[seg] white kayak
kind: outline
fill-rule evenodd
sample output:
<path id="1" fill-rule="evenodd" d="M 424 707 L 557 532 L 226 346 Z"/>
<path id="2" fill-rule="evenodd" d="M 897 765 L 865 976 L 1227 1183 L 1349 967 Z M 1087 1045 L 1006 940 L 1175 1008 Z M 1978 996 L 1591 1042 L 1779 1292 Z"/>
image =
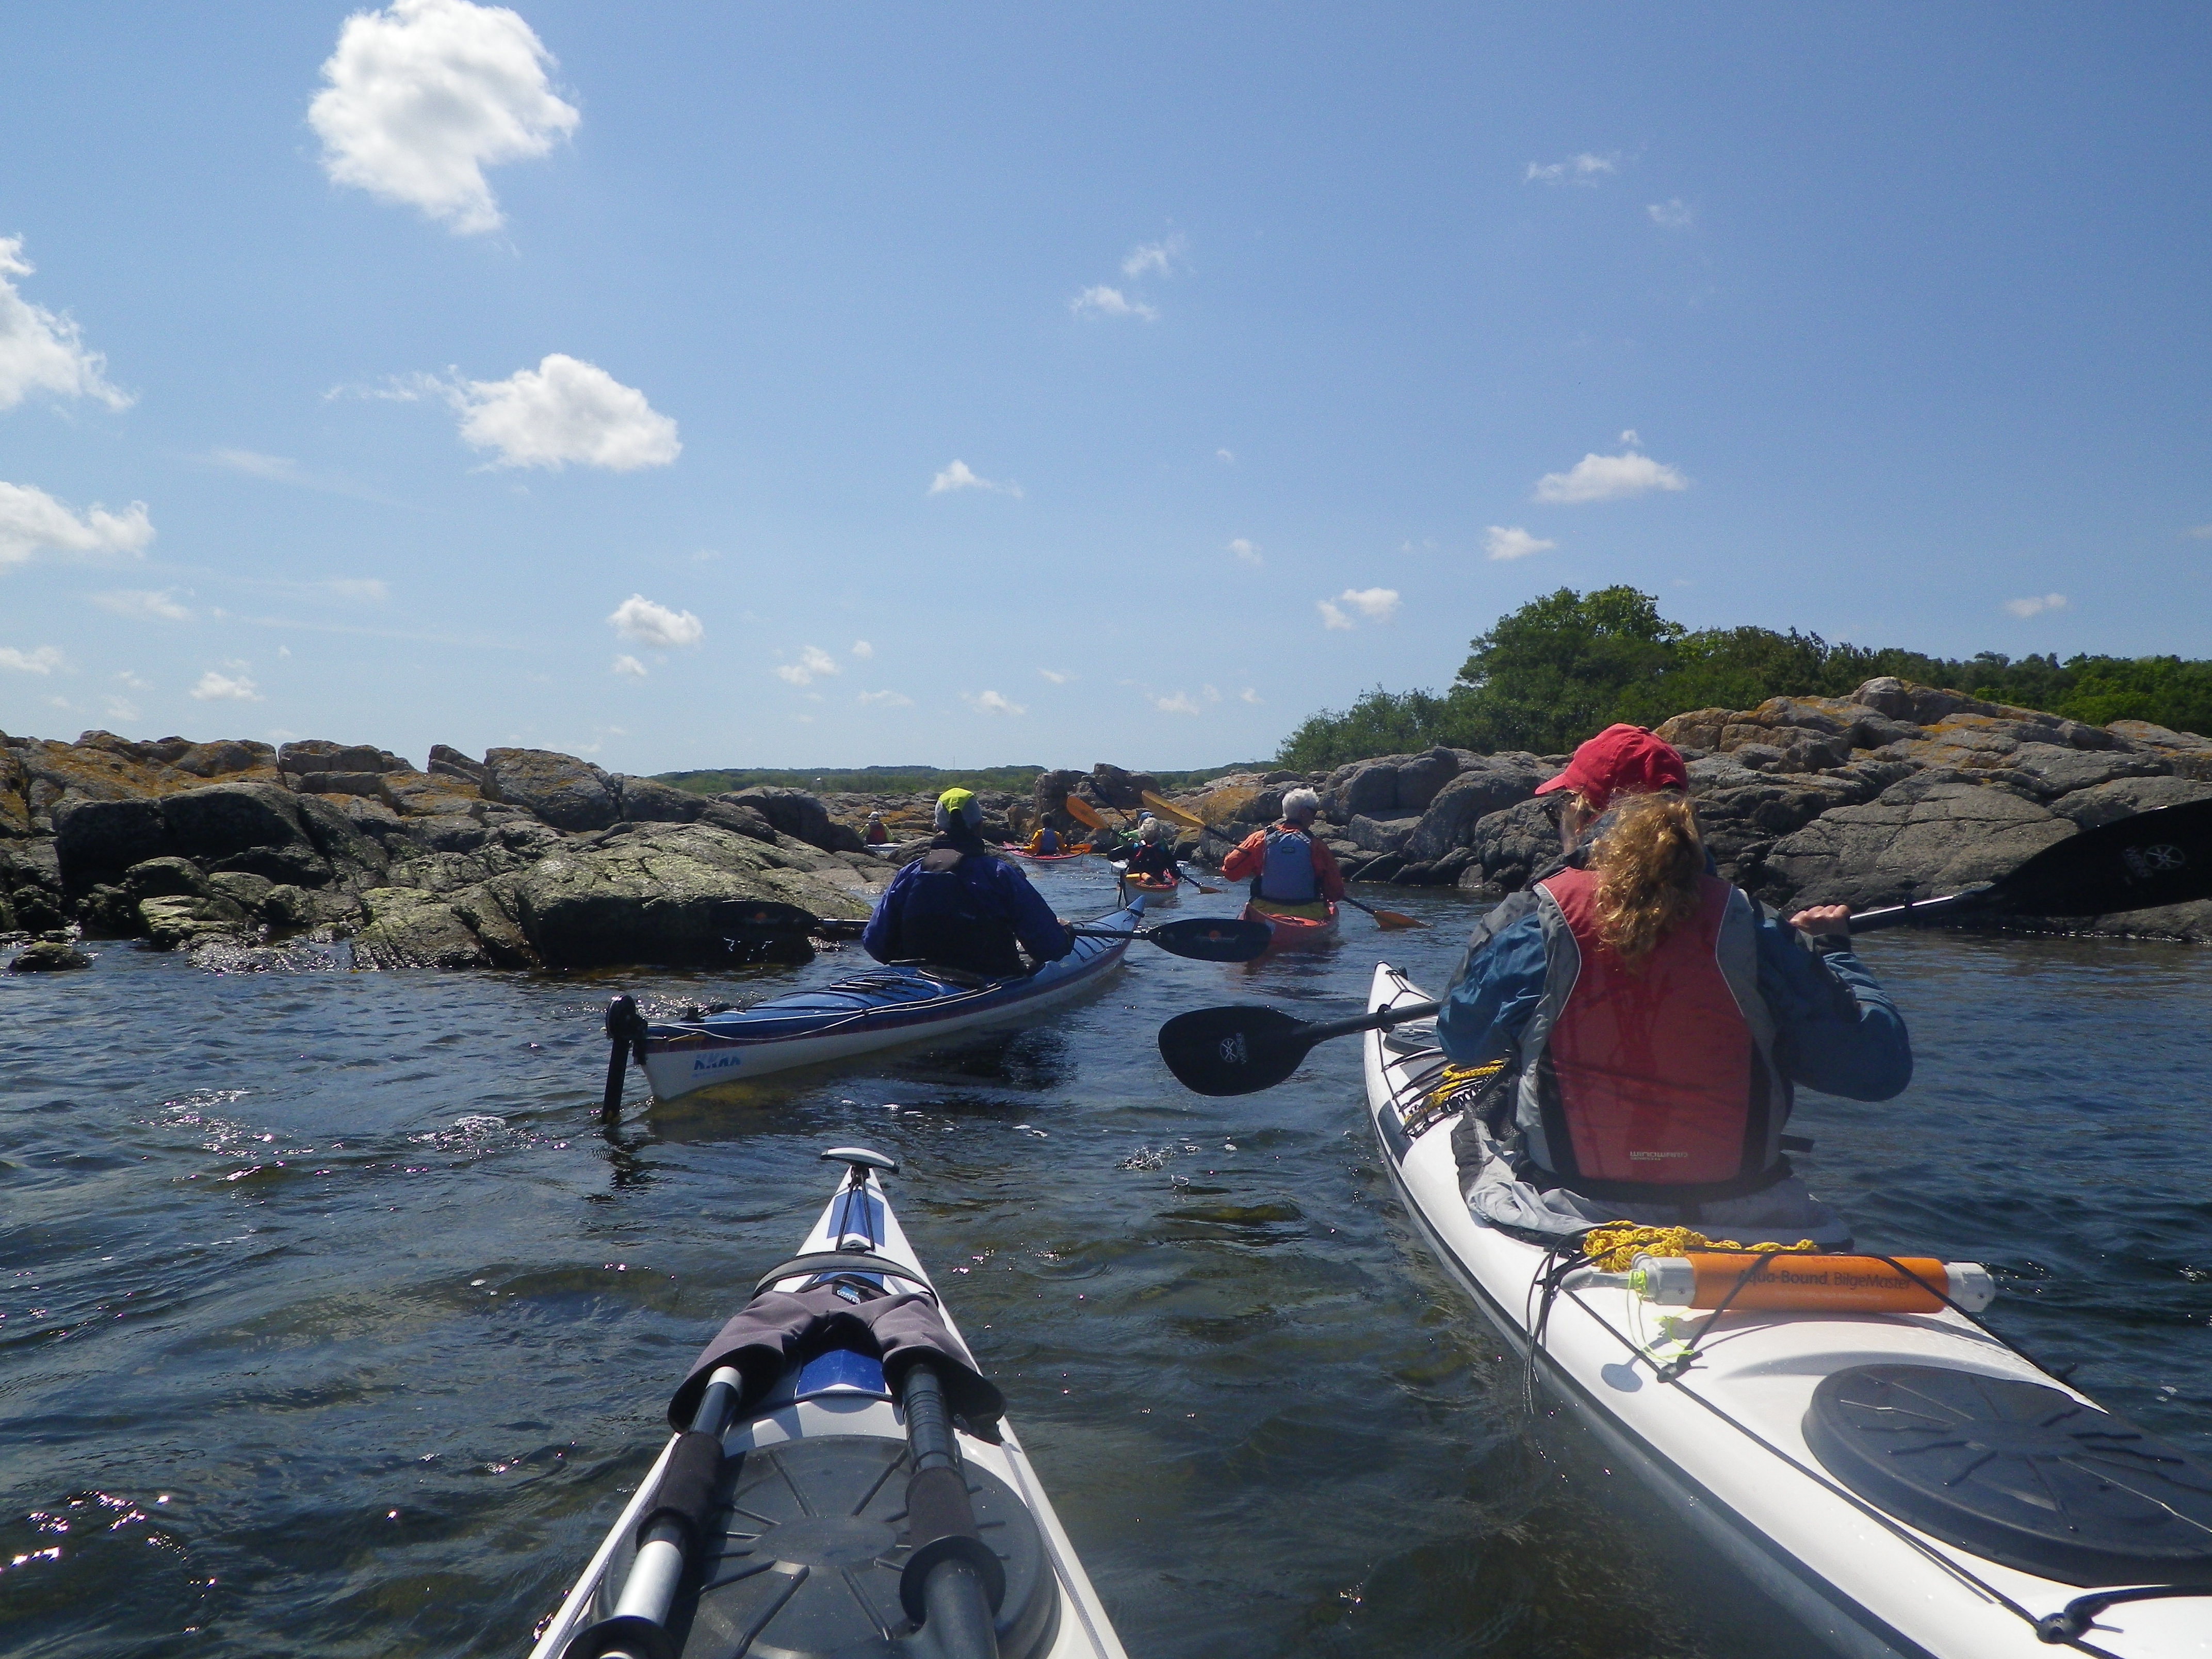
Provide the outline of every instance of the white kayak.
<path id="1" fill-rule="evenodd" d="M 874 1354 L 835 1346 L 788 1366 L 757 1404 L 733 1411 L 744 1382 L 739 1365 L 719 1365 L 703 1380 L 692 1430 L 720 1434 L 720 1455 L 693 1483 L 691 1530 L 669 1520 L 690 1457 L 674 1435 L 537 1641 L 531 1659 L 1126 1659 L 1126 1654 L 1011 1424 L 999 1418 L 994 1444 L 917 1395 L 912 1372 L 896 1394 Z M 918 1288 L 937 1294 L 885 1198 L 878 1171 L 896 1170 L 894 1160 L 860 1147 L 823 1152 L 848 1170 L 795 1257 L 771 1270 L 755 1292 L 828 1291 L 855 1305 Z M 969 1547 L 987 1551 L 997 1568 L 980 1572 L 936 1536 L 915 1549 L 921 1471 L 947 1461 L 966 1486 Z M 975 1624 L 963 1630 L 958 1592 L 975 1597 Z M 949 1310 L 934 1312 L 958 1343 Z M 995 1606 L 981 1585 L 995 1577 Z"/>
<path id="2" fill-rule="evenodd" d="M 1607 1282 L 1558 1289 L 1543 1312 L 1547 1268 L 1557 1284 L 1562 1257 L 1475 1220 L 1465 1202 L 1452 1143 L 1457 1113 L 1431 1104 L 1443 1062 L 1431 1021 L 1364 1036 L 1368 1106 L 1386 1164 L 1428 1244 L 1511 1346 L 1526 1358 L 1535 1324 L 1537 1375 L 1580 1413 L 1607 1448 L 1828 1647 L 1857 1659 L 2027 1659 L 2059 1648 L 2121 1659 L 2212 1656 L 2212 1472 L 2092 1402 L 1951 1307 L 1923 1314 L 1722 1310 L 1708 1333 L 1704 1312 L 1691 1315 L 1696 1358 L 1679 1376 L 1667 1373 L 1681 1350 L 1634 1289 Z M 1371 982 L 1370 1012 L 1429 998 L 1386 964 Z"/>
<path id="3" fill-rule="evenodd" d="M 665 1101 L 704 1087 L 1034 1018 L 1078 996 L 1122 960 L 1127 941 L 1078 937 L 1067 955 L 1025 976 L 996 979 L 917 966 L 885 966 L 817 988 L 792 993 L 750 1006 L 647 1026 L 643 1037 L 644 1066 L 654 1097 Z M 1130 932 L 1141 924 L 1146 901 L 1141 896 L 1085 926 Z"/>

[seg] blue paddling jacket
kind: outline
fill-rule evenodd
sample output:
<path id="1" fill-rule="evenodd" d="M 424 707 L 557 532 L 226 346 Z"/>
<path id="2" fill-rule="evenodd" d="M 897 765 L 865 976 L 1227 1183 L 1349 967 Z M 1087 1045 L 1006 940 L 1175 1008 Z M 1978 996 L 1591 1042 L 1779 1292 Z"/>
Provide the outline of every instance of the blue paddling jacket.
<path id="1" fill-rule="evenodd" d="M 1020 869 L 988 852 L 979 838 L 940 834 L 922 857 L 903 867 L 878 901 L 860 940 L 866 951 L 879 962 L 924 962 L 994 977 L 1019 976 L 1030 971 L 1016 950 L 1018 943 L 1039 961 L 1057 960 L 1072 948 L 1073 938 Z"/>

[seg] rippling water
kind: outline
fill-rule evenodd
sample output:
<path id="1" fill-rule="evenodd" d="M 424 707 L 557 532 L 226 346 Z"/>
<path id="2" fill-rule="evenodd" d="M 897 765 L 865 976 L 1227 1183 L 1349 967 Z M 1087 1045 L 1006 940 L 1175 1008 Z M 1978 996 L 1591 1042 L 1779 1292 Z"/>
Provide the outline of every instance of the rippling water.
<path id="1" fill-rule="evenodd" d="M 1437 928 L 1382 939 L 1356 915 L 1332 957 L 1231 969 L 1139 947 L 1104 989 L 1043 1028 L 943 1053 L 878 1059 L 643 1109 L 610 1133 L 598 1123 L 604 1000 L 618 983 L 667 1004 L 751 997 L 853 970 L 854 955 L 736 975 L 558 979 L 294 970 L 220 975 L 112 945 L 91 972 L 0 981 L 0 1649 L 15 1656 L 490 1654 L 524 1649 L 659 1444 L 665 1396 L 700 1343 L 803 1232 L 830 1189 L 820 1148 L 857 1139 L 901 1158 L 893 1199 L 1017 1420 L 1132 1654 L 1773 1655 L 1802 1640 L 1562 1416 L 1522 1417 L 1517 1368 L 1412 1237 L 1361 1123 L 1358 1045 L 1327 1044 L 1294 1081 L 1265 1095 L 1211 1102 L 1178 1089 L 1152 1046 L 1164 1016 L 1206 1002 L 1262 999 L 1313 1016 L 1356 1011 L 1378 951 L 1437 985 L 1473 911 L 1450 896 L 1399 894 Z M 1801 1165 L 1872 1246 L 1991 1261 L 2006 1274 L 1995 1322 L 2115 1409 L 2212 1456 L 2212 953 L 2165 944 L 1882 936 L 1866 952 L 1907 1012 L 1920 1058 L 1914 1090 L 1883 1106 L 1805 1097 L 1794 1127 L 1820 1142 Z M 1066 915 L 1107 908 L 1098 875 L 1052 871 L 1042 881 Z"/>

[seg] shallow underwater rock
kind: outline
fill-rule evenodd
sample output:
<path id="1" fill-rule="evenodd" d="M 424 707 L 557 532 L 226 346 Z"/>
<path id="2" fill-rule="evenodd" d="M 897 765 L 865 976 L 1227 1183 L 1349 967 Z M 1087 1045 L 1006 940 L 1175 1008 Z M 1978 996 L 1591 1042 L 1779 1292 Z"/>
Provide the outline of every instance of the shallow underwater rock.
<path id="1" fill-rule="evenodd" d="M 70 944 L 48 940 L 37 940 L 23 946 L 9 965 L 8 972 L 20 974 L 75 970 L 91 967 L 94 958 Z"/>

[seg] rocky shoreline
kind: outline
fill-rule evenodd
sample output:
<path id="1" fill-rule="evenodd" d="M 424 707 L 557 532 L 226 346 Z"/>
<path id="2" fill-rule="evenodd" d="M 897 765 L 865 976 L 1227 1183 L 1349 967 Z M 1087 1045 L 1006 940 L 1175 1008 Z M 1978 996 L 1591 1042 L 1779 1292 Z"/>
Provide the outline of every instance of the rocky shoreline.
<path id="1" fill-rule="evenodd" d="M 2128 720 L 2101 727 L 1883 678 L 1865 683 L 1848 698 L 1772 699 L 1751 710 L 1701 709 L 1676 715 L 1656 730 L 1685 753 L 1708 842 L 1724 875 L 1778 907 L 1843 902 L 1861 908 L 1941 895 L 1996 876 L 2076 831 L 2144 811 L 2212 797 L 2212 740 Z M 1492 897 L 1518 889 L 1557 847 L 1549 810 L 1533 792 L 1566 757 L 1436 749 L 1422 754 L 1370 758 L 1315 777 L 1281 772 L 1225 777 L 1186 803 L 1209 823 L 1189 850 L 1210 862 L 1279 810 L 1281 791 L 1304 782 L 1322 793 L 1325 836 L 1352 879 L 1452 887 Z M 2012 925 L 2030 929 L 2212 941 L 2212 902 L 2104 917 Z"/>
<path id="2" fill-rule="evenodd" d="M 737 915 L 748 901 L 775 900 L 830 917 L 857 917 L 928 836 L 929 799 L 753 788 L 708 797 L 546 750 L 495 748 L 478 760 L 440 744 L 421 769 L 385 750 L 328 742 L 137 742 L 94 731 L 71 743 L 0 735 L 0 934 L 27 944 L 16 969 L 82 966 L 77 937 L 135 939 L 224 968 L 276 965 L 286 941 L 349 939 L 355 966 L 562 969 L 805 958 L 805 940 L 746 930 Z M 1863 907 L 1945 893 L 1995 876 L 2067 835 L 2137 811 L 2212 797 L 2212 740 L 2130 720 L 2100 727 L 1884 678 L 1841 699 L 1774 699 L 1753 710 L 1698 709 L 1658 728 L 1685 753 L 1711 844 L 1724 874 L 1778 906 L 1839 901 Z M 1325 835 L 1350 878 L 1498 896 L 1522 886 L 1556 846 L 1548 809 L 1533 793 L 1565 757 L 1439 750 L 1362 761 L 1321 775 L 1280 771 L 1230 775 L 1168 797 L 1206 824 L 1182 839 L 1185 856 L 1209 864 L 1279 812 L 1283 791 L 1304 784 L 1322 795 Z M 1024 836 L 1040 820 L 1079 836 L 1066 796 L 1133 814 L 1157 779 L 1107 764 L 1040 775 L 1030 795 L 984 794 L 986 837 Z M 2066 931 L 2212 940 L 2212 902 L 2048 925 Z M 870 811 L 882 812 L 894 842 L 870 848 L 860 833 Z"/>

